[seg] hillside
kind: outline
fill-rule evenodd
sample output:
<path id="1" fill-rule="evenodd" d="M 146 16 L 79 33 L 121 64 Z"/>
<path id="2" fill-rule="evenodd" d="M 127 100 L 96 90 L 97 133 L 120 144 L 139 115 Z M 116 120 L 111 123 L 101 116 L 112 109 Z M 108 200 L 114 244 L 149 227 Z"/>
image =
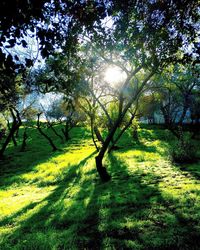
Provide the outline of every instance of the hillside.
<path id="1" fill-rule="evenodd" d="M 71 138 L 67 143 L 61 144 L 59 139 L 53 138 L 61 150 L 53 153 L 44 138 L 33 128 L 29 129 L 28 146 L 25 153 L 19 152 L 19 148 L 9 147 L 6 157 L 0 164 L 0 249 L 4 250 L 39 249 L 136 249 L 200 249 L 200 163 L 176 165 L 171 163 L 169 156 L 169 148 L 173 141 L 173 137 L 166 130 L 156 127 L 145 126 L 139 129 L 139 143 L 134 142 L 129 132 L 121 139 L 120 149 L 109 154 L 106 159 L 105 164 L 112 176 L 112 181 L 105 183 L 101 182 L 95 168 L 94 157 L 96 153 L 89 132 L 84 128 L 76 127 L 71 132 Z M 24 131 L 22 127 L 20 134 Z"/>

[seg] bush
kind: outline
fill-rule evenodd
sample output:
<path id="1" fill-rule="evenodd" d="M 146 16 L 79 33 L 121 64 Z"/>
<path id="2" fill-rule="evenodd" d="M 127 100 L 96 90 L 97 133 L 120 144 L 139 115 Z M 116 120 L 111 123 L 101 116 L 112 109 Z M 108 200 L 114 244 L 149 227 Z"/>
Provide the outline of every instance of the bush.
<path id="1" fill-rule="evenodd" d="M 196 162 L 197 160 L 197 150 L 193 142 L 192 142 L 190 133 L 187 133 L 180 138 L 173 144 L 171 149 L 170 152 L 171 158 L 173 162 L 178 163 L 189 163 Z"/>

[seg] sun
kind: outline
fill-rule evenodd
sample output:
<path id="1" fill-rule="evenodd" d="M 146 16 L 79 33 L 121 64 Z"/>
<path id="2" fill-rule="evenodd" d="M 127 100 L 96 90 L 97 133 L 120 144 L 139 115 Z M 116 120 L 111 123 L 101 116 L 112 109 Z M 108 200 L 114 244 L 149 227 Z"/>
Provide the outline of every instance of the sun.
<path id="1" fill-rule="evenodd" d="M 123 83 L 126 78 L 126 73 L 119 68 L 120 67 L 114 66 L 109 66 L 106 70 L 104 74 L 104 80 L 112 86 L 112 87 L 116 87 Z"/>

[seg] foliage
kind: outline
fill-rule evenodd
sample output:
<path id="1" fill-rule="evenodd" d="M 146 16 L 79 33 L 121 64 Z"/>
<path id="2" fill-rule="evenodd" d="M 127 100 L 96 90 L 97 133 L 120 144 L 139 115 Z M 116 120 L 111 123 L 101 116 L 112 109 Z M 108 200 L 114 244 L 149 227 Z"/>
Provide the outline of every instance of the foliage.
<path id="1" fill-rule="evenodd" d="M 158 100 L 157 93 L 152 92 L 152 94 L 149 90 L 149 93 L 144 93 L 140 98 L 140 103 L 138 109 L 137 114 L 139 117 L 143 117 L 152 118 L 155 112 L 159 110 L 159 104 Z"/>
<path id="2" fill-rule="evenodd" d="M 0 70 L 0 112 L 10 109 L 8 108 L 16 105 L 19 99 L 20 89 L 21 77 L 15 73 L 9 74 L 7 75 L 5 71 L 4 70 Z"/>
<path id="3" fill-rule="evenodd" d="M 27 123 L 28 121 L 29 123 L 35 120 L 36 120 L 37 115 L 38 113 L 38 109 L 35 108 L 31 106 L 29 106 L 23 110 L 22 119 L 25 119 Z"/>
<path id="4" fill-rule="evenodd" d="M 51 104 L 51 105 L 47 111 L 46 113 L 48 117 L 52 118 L 58 121 L 58 120 L 62 120 L 62 119 L 64 115 L 64 113 L 61 106 L 61 100 L 57 99 L 59 100 L 54 100 Z"/>
<path id="5" fill-rule="evenodd" d="M 68 48 L 68 51 L 76 55 L 79 50 L 80 40 L 82 34 L 90 34 L 91 40 L 98 43 L 100 47 L 105 46 L 110 50 L 123 51 L 124 58 L 130 59 L 140 65 L 150 68 L 157 66 L 162 66 L 167 62 L 179 59 L 185 62 L 192 57 L 191 52 L 186 50 L 189 44 L 198 61 L 198 56 L 199 44 L 197 39 L 198 33 L 198 22 L 199 16 L 198 1 L 188 1 L 182 0 L 178 2 L 174 0 L 169 2 L 145 1 L 131 1 L 125 2 L 109 0 L 90 1 L 52 0 L 38 0 L 37 3 L 28 1 L 18 2 L 20 1 L 3 0 L 1 3 L 0 27 L 1 31 L 0 46 L 0 57 L 1 61 L 0 70 L 4 69 L 8 75 L 16 70 L 22 62 L 18 56 L 12 59 L 12 54 L 9 50 L 18 45 L 24 48 L 27 48 L 26 36 L 36 37 L 42 56 L 45 58 L 54 52 L 61 48 Z M 112 29 L 103 25 L 110 18 L 113 23 Z M 26 58 L 26 64 L 30 67 L 33 63 L 30 58 Z"/>
<path id="6" fill-rule="evenodd" d="M 1 62 L 0 69 L 3 65 L 8 69 L 10 68 L 15 69 L 17 65 L 13 63 L 12 55 L 9 52 L 8 56 L 5 52 L 7 52 L 9 48 L 13 48 L 17 44 L 25 48 L 27 47 L 26 36 L 37 37 L 42 56 L 45 57 L 52 53 L 56 48 L 60 47 L 64 44 L 71 48 L 75 49 L 77 42 L 77 35 L 86 27 L 90 27 L 92 24 L 105 16 L 105 8 L 104 1 L 95 1 L 90 3 L 77 1 L 60 1 L 38 0 L 37 3 L 33 1 L 29 2 L 25 1 L 23 3 L 16 1 L 1 1 L 1 15 L 0 23 L 1 35 L 0 44 L 1 42 L 0 53 Z M 33 65 L 30 58 L 26 58 L 27 66 Z M 19 61 L 19 57 L 14 59 Z"/>
<path id="7" fill-rule="evenodd" d="M 191 102 L 190 109 L 191 115 L 191 119 L 193 123 L 194 119 L 196 124 L 200 123 L 200 92 L 199 94 L 200 90 L 198 89 L 194 89 L 196 90 L 193 90 Z"/>
<path id="8" fill-rule="evenodd" d="M 191 139 L 191 135 L 189 131 L 187 134 L 182 134 L 182 130 L 178 132 L 181 133 L 180 137 L 172 146 L 170 152 L 172 160 L 175 163 L 180 163 L 184 164 L 194 162 L 196 162 L 198 158 L 197 155 L 197 148 L 194 143 Z"/>
<path id="9" fill-rule="evenodd" d="M 189 64 L 185 66 L 178 64 L 174 65 L 170 65 L 160 74 L 155 76 L 154 80 L 151 87 L 154 95 L 156 96 L 156 103 L 155 103 L 162 113 L 164 118 L 165 124 L 170 126 L 176 123 L 183 124 L 189 111 L 191 113 L 194 106 L 195 100 L 199 99 L 195 95 L 196 90 L 198 93 L 199 83 L 199 74 L 200 70 L 198 65 L 193 65 Z"/>
<path id="10" fill-rule="evenodd" d="M 0 115 L 0 130 L 6 128 L 6 121 L 4 117 L 5 116 Z"/>

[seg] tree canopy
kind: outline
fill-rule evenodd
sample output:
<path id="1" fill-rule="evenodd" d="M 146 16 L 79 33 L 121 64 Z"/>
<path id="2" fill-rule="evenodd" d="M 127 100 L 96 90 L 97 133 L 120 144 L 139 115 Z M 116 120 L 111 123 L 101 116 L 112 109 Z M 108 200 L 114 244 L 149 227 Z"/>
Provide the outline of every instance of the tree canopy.
<path id="1" fill-rule="evenodd" d="M 0 73 L 1 77 L 0 86 L 0 94 L 5 98 L 10 92 L 10 100 L 15 97 L 17 87 L 16 76 L 20 73 L 23 79 L 27 72 L 31 80 L 24 80 L 23 84 L 29 83 L 29 87 L 36 83 L 40 91 L 45 92 L 55 91 L 64 94 L 67 99 L 74 99 L 87 96 L 86 102 L 95 103 L 95 110 L 89 109 L 92 130 L 96 129 L 94 117 L 96 116 L 95 112 L 103 113 L 108 121 L 108 133 L 102 142 L 102 146 L 96 159 L 97 169 L 102 179 L 108 180 L 109 176 L 102 164 L 103 158 L 111 143 L 115 143 L 117 130 L 124 123 L 128 110 L 131 115 L 130 120 L 125 126 L 122 132 L 130 125 L 135 116 L 138 103 L 148 84 L 152 82 L 152 77 L 157 73 L 162 73 L 170 63 L 190 64 L 192 68 L 199 63 L 199 19 L 200 11 L 198 1 L 194 0 L 173 0 L 169 1 L 153 0 L 144 1 L 96 0 L 92 1 L 80 0 L 73 1 L 66 0 L 25 1 L 5 1 L 1 2 L 0 29 L 1 34 L 0 41 Z M 38 40 L 38 51 L 45 60 L 45 65 L 33 73 L 29 70 L 24 69 L 32 66 L 34 62 L 29 56 L 25 56 L 25 60 L 21 60 L 12 50 L 17 46 L 21 46 L 25 51 L 29 38 Z M 127 75 L 118 88 L 113 88 L 106 83 L 102 72 L 111 65 L 117 67 Z M 104 97 L 110 95 L 112 104 L 108 104 Z M 112 112 L 112 105 L 116 111 Z M 189 80 L 186 79 L 186 86 Z"/>
<path id="2" fill-rule="evenodd" d="M 52 53 L 55 49 L 64 45 L 74 49 L 80 34 L 87 31 L 89 35 L 97 39 L 101 38 L 116 49 L 126 46 L 126 55 L 133 56 L 137 59 L 146 62 L 152 58 L 161 60 L 174 58 L 178 48 L 191 45 L 195 53 L 199 53 L 199 40 L 197 40 L 199 26 L 198 22 L 199 18 L 199 8 L 198 1 L 181 0 L 165 1 L 154 0 L 142 1 L 97 0 L 93 1 L 50 0 L 30 1 L 1 1 L 0 30 L 1 30 L 0 45 L 0 57 L 4 67 L 14 67 L 13 61 L 11 55 L 6 52 L 6 48 L 12 48 L 18 43 L 25 48 L 27 44 L 25 37 L 31 35 L 39 39 L 39 47 L 42 55 L 45 57 Z M 104 24 L 110 17 L 113 22 L 112 29 L 107 29 Z M 192 53 L 186 50 L 184 54 Z M 28 60 L 26 64 L 31 64 Z"/>

